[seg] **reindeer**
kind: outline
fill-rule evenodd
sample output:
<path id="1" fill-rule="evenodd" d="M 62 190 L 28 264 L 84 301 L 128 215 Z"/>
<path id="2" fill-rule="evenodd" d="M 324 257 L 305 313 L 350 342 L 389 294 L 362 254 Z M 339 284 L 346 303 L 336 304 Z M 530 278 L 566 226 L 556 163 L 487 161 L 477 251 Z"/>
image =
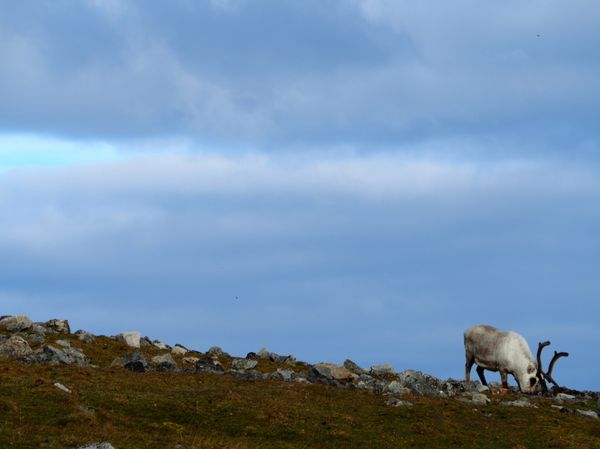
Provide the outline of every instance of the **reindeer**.
<path id="1" fill-rule="evenodd" d="M 557 353 L 556 350 L 547 372 L 542 371 L 541 354 L 544 347 L 548 346 L 550 342 L 539 343 L 537 354 L 537 364 L 534 359 L 531 351 L 525 339 L 517 333 L 510 331 L 501 331 L 489 325 L 476 325 L 464 331 L 464 341 L 466 360 L 466 381 L 470 382 L 470 374 L 473 363 L 477 364 L 476 371 L 483 385 L 488 385 L 484 375 L 484 370 L 499 371 L 503 388 L 508 388 L 508 373 L 513 376 L 522 392 L 527 393 L 548 392 L 546 380 L 551 382 L 555 387 L 560 388 L 552 377 L 552 372 L 555 362 L 561 357 L 569 355 L 565 352 Z"/>

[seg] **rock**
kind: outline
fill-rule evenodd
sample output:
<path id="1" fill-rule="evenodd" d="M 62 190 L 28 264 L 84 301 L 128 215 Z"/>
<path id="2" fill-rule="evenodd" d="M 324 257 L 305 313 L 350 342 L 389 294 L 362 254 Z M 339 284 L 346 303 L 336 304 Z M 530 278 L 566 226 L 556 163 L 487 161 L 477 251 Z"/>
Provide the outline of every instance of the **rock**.
<path id="1" fill-rule="evenodd" d="M 182 362 L 185 364 L 192 365 L 196 366 L 194 365 L 201 359 L 197 357 L 187 356 L 189 357 L 184 357 L 182 358 Z"/>
<path id="2" fill-rule="evenodd" d="M 491 401 L 485 394 L 479 393 L 472 393 L 471 398 L 471 402 L 475 405 L 482 405 L 480 406 L 488 405 Z"/>
<path id="3" fill-rule="evenodd" d="M 350 359 L 346 359 L 343 364 L 344 368 L 348 369 L 348 370 L 357 375 L 365 374 L 368 372 L 362 368 Z"/>
<path id="4" fill-rule="evenodd" d="M 177 365 L 175 361 L 170 353 L 166 353 L 164 354 L 158 355 L 151 358 L 151 363 L 158 371 L 162 371 L 164 372 L 169 371 L 173 371 L 177 369 Z"/>
<path id="5" fill-rule="evenodd" d="M 329 380 L 333 380 L 345 382 L 350 382 L 358 378 L 358 375 L 352 372 L 344 367 L 333 364 L 324 363 L 320 363 L 313 366 L 311 370 L 311 374 L 315 375 L 316 378 L 324 378 Z"/>
<path id="6" fill-rule="evenodd" d="M 292 380 L 295 373 L 293 371 L 279 368 L 269 376 L 273 379 L 279 380 L 290 381 Z"/>
<path id="7" fill-rule="evenodd" d="M 46 327 L 39 323 L 33 323 L 29 331 L 35 334 L 45 334 L 49 331 L 48 330 Z"/>
<path id="8" fill-rule="evenodd" d="M 123 332 L 117 335 L 117 340 L 123 343 L 132 348 L 139 349 L 142 336 L 139 332 L 135 331 L 131 331 L 127 332 Z"/>
<path id="9" fill-rule="evenodd" d="M 259 358 L 258 355 L 254 352 L 250 352 L 246 354 L 246 359 L 257 359 Z"/>
<path id="10" fill-rule="evenodd" d="M 222 350 L 221 348 L 217 346 L 212 346 L 206 353 L 206 355 L 212 358 L 226 357 L 230 357 L 230 355 Z"/>
<path id="11" fill-rule="evenodd" d="M 82 446 L 81 446 L 76 449 L 116 449 L 108 442 L 95 442 L 97 443 L 92 443 Z"/>
<path id="12" fill-rule="evenodd" d="M 390 397 L 386 402 L 386 405 L 394 407 L 412 407 L 414 404 L 408 401 L 404 401 L 394 397 Z"/>
<path id="13" fill-rule="evenodd" d="M 596 411 L 600 414 L 600 397 L 597 401 L 596 407 Z"/>
<path id="14" fill-rule="evenodd" d="M 156 348 L 163 350 L 170 350 L 171 348 L 170 346 L 159 340 L 153 340 L 152 343 Z"/>
<path id="15" fill-rule="evenodd" d="M 257 357 L 261 359 L 270 359 L 270 354 L 271 354 L 267 349 L 263 347 L 256 354 Z"/>
<path id="16" fill-rule="evenodd" d="M 60 339 L 62 340 L 56 340 L 55 343 L 56 344 L 63 347 L 70 347 L 71 345 L 69 340 L 65 339 Z"/>
<path id="17" fill-rule="evenodd" d="M 63 364 L 66 365 L 73 365 L 82 367 L 86 367 L 90 365 L 88 359 L 81 350 L 74 348 L 68 348 L 58 349 L 50 345 L 46 345 L 32 356 L 28 359 L 34 363 L 47 363 L 55 365 Z"/>
<path id="18" fill-rule="evenodd" d="M 580 415 L 585 416 L 592 417 L 590 418 L 600 419 L 599 416 L 599 414 L 595 411 L 590 410 L 586 410 L 576 409 L 575 412 Z"/>
<path id="19" fill-rule="evenodd" d="M 225 371 L 222 365 L 218 360 L 204 358 L 197 361 L 195 367 L 197 372 L 203 372 L 215 374 L 221 374 Z"/>
<path id="20" fill-rule="evenodd" d="M 265 375 L 255 370 L 231 370 L 227 373 L 239 379 L 246 380 L 263 380 L 265 377 Z"/>
<path id="21" fill-rule="evenodd" d="M 80 330 L 79 330 L 75 332 L 75 334 L 79 340 L 87 344 L 93 344 L 95 341 L 95 337 L 90 333 L 86 331 Z"/>
<path id="22" fill-rule="evenodd" d="M 232 368 L 236 370 L 248 370 L 252 369 L 256 367 L 259 361 L 248 359 L 236 358 L 232 360 Z"/>
<path id="23" fill-rule="evenodd" d="M 33 352 L 27 341 L 20 336 L 16 335 L 13 335 L 0 344 L 0 355 L 4 356 L 13 357 L 18 359 L 22 359 L 30 356 Z"/>
<path id="24" fill-rule="evenodd" d="M 411 393 L 416 395 L 437 396 L 445 396 L 443 382 L 439 379 L 433 376 L 414 370 L 405 370 L 398 374 L 398 381 L 405 387 L 409 389 Z"/>
<path id="25" fill-rule="evenodd" d="M 529 401 L 529 399 L 523 397 L 513 401 L 504 401 L 500 403 L 501 405 L 506 406 L 518 407 L 527 408 L 537 408 L 537 405 L 533 404 Z"/>
<path id="26" fill-rule="evenodd" d="M 50 332 L 58 333 L 63 334 L 70 334 L 70 328 L 68 320 L 57 319 L 53 319 L 44 323 L 44 327 Z"/>
<path id="27" fill-rule="evenodd" d="M 365 374 L 361 374 L 355 382 L 356 388 L 372 392 L 377 394 L 381 394 L 384 392 L 388 385 L 385 381 L 373 378 L 372 376 Z"/>
<path id="28" fill-rule="evenodd" d="M 45 334 L 39 333 L 31 333 L 33 334 L 28 334 L 26 338 L 29 343 L 34 345 L 38 345 L 42 344 L 45 340 Z"/>
<path id="29" fill-rule="evenodd" d="M 112 362 L 111 366 L 119 366 L 131 371 L 136 372 L 146 372 L 149 368 L 148 364 L 143 354 L 136 351 L 116 359 Z"/>
<path id="30" fill-rule="evenodd" d="M 29 329 L 32 327 L 33 323 L 28 317 L 24 316 L 8 316 L 0 318 L 0 330 L 4 330 L 12 333 L 24 331 Z"/>
<path id="31" fill-rule="evenodd" d="M 402 385 L 400 382 L 396 381 L 392 381 L 386 385 L 385 390 L 384 388 L 384 393 L 397 395 L 401 395 L 405 394 L 410 393 L 410 390 Z"/>
<path id="32" fill-rule="evenodd" d="M 180 344 L 176 344 L 171 350 L 171 353 L 174 355 L 184 355 L 189 352 L 187 348 Z"/>
<path id="33" fill-rule="evenodd" d="M 71 394 L 71 390 L 62 384 L 57 382 L 58 383 L 54 383 L 54 386 L 59 389 L 66 393 Z"/>
<path id="34" fill-rule="evenodd" d="M 385 364 L 383 365 L 375 365 L 371 366 L 370 371 L 372 375 L 382 376 L 391 375 L 395 374 L 395 371 L 393 367 L 389 364 Z"/>
<path id="35" fill-rule="evenodd" d="M 150 339 L 146 336 L 142 336 L 140 340 L 140 347 L 145 348 L 155 347 L 154 346 L 154 345 Z"/>

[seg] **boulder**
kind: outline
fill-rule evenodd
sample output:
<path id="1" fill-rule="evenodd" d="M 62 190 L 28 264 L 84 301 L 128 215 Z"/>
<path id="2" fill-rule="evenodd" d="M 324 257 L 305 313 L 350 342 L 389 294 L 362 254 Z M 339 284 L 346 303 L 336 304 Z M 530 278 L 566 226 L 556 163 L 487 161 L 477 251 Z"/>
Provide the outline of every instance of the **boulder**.
<path id="1" fill-rule="evenodd" d="M 89 366 L 90 364 L 87 358 L 81 350 L 74 348 L 66 348 L 58 349 L 50 345 L 46 345 L 42 349 L 37 351 L 34 355 L 29 358 L 32 363 L 48 363 L 54 365 L 64 364 L 65 365 L 71 365 L 85 367 Z"/>
<path id="2" fill-rule="evenodd" d="M 207 356 L 213 358 L 226 357 L 230 357 L 230 355 L 217 346 L 212 346 L 206 353 Z"/>
<path id="3" fill-rule="evenodd" d="M 500 403 L 500 404 L 504 406 L 508 406 L 526 408 L 537 408 L 537 406 L 536 405 L 531 403 L 529 399 L 523 397 L 513 401 L 504 401 Z"/>
<path id="4" fill-rule="evenodd" d="M 232 361 L 232 368 L 236 370 L 249 370 L 253 369 L 257 366 L 258 362 L 259 361 L 248 359 L 238 358 L 234 358 Z"/>
<path id="5" fill-rule="evenodd" d="M 358 377 L 355 383 L 356 388 L 368 391 L 375 393 L 380 394 L 384 392 L 388 384 L 384 381 L 376 379 L 371 376 L 367 374 L 363 374 Z"/>
<path id="6" fill-rule="evenodd" d="M 58 333 L 63 334 L 70 334 L 70 328 L 68 320 L 58 319 L 53 319 L 48 321 L 43 324 L 46 329 L 50 332 Z"/>
<path id="7" fill-rule="evenodd" d="M 355 374 L 359 375 L 363 374 L 367 374 L 367 371 L 362 368 L 350 359 L 346 359 L 343 364 L 344 367 Z"/>
<path id="8" fill-rule="evenodd" d="M 39 323 L 33 323 L 29 331 L 36 334 L 40 334 L 43 335 L 47 333 L 49 331 L 48 330 L 43 324 Z"/>
<path id="9" fill-rule="evenodd" d="M 352 372 L 346 368 L 338 365 L 326 363 L 320 363 L 313 366 L 311 372 L 315 377 L 320 378 L 324 378 L 329 380 L 333 380 L 345 382 L 350 382 L 358 378 L 358 375 Z"/>
<path id="10" fill-rule="evenodd" d="M 398 374 L 398 378 L 397 380 L 413 394 L 417 395 L 436 396 L 445 396 L 443 382 L 439 379 L 433 376 L 414 370 L 405 370 Z"/>
<path id="11" fill-rule="evenodd" d="M 33 323 L 28 317 L 24 316 L 5 316 L 0 319 L 0 330 L 4 330 L 12 333 L 24 331 L 29 329 L 32 327 Z"/>
<path id="12" fill-rule="evenodd" d="M 0 355 L 5 356 L 12 357 L 20 359 L 30 356 L 33 352 L 27 341 L 20 336 L 14 335 L 0 343 Z"/>
<path id="13" fill-rule="evenodd" d="M 385 394 L 386 393 L 397 395 L 401 395 L 410 393 L 410 390 L 404 386 L 404 385 L 397 381 L 391 381 L 391 382 L 387 384 L 384 390 Z"/>
<path id="14" fill-rule="evenodd" d="M 145 348 L 149 348 L 154 347 L 154 345 L 150 339 L 146 336 L 142 336 L 140 340 L 140 347 Z"/>
<path id="15" fill-rule="evenodd" d="M 392 397 L 386 401 L 386 405 L 394 407 L 412 407 L 414 404 L 408 401 L 405 401 Z"/>
<path id="16" fill-rule="evenodd" d="M 153 346 L 161 350 L 170 350 L 171 348 L 170 346 L 159 340 L 153 340 L 152 342 Z"/>
<path id="17" fill-rule="evenodd" d="M 256 353 L 256 357 L 260 358 L 261 359 L 269 359 L 271 354 L 267 349 L 263 347 Z"/>
<path id="18" fill-rule="evenodd" d="M 175 344 L 175 346 L 171 349 L 171 353 L 174 355 L 184 355 L 190 351 L 187 348 L 180 344 Z"/>
<path id="19" fill-rule="evenodd" d="M 175 361 L 170 353 L 166 353 L 164 354 L 158 355 L 151 358 L 151 365 L 155 367 L 159 371 L 173 371 L 177 369 L 177 365 Z"/>
<path id="20" fill-rule="evenodd" d="M 292 380 L 295 373 L 291 370 L 288 370 L 279 368 L 274 372 L 269 375 L 273 379 L 278 380 L 291 381 Z"/>
<path id="21" fill-rule="evenodd" d="M 75 334 L 79 340 L 87 344 L 93 344 L 95 341 L 95 337 L 90 333 L 86 331 L 83 330 L 79 330 L 75 332 Z"/>
<path id="22" fill-rule="evenodd" d="M 239 379 L 244 380 L 261 380 L 265 379 L 266 375 L 255 370 L 231 370 L 227 373 Z"/>
<path id="23" fill-rule="evenodd" d="M 215 374 L 221 374 L 225 371 L 222 365 L 218 360 L 216 360 L 208 358 L 199 359 L 196 363 L 195 368 L 197 372 L 203 372 Z"/>
<path id="24" fill-rule="evenodd" d="M 195 365 L 200 359 L 201 358 L 190 356 L 186 357 L 183 357 L 182 360 L 183 363 L 189 365 L 195 366 Z"/>
<path id="25" fill-rule="evenodd" d="M 72 392 L 69 388 L 62 384 L 57 382 L 58 383 L 54 383 L 54 387 L 55 387 L 60 390 L 68 394 L 71 394 Z"/>
<path id="26" fill-rule="evenodd" d="M 484 394 L 480 393 L 472 393 L 471 398 L 471 403 L 475 405 L 478 405 L 483 406 L 488 404 L 492 401 Z"/>
<path id="27" fill-rule="evenodd" d="M 149 368 L 148 364 L 143 354 L 136 351 L 116 359 L 112 362 L 111 366 L 120 366 L 128 370 L 135 372 L 146 372 Z"/>
<path id="28" fill-rule="evenodd" d="M 69 340 L 67 339 L 59 339 L 61 340 L 56 340 L 55 343 L 56 344 L 63 347 L 70 347 L 71 345 Z"/>
<path id="29" fill-rule="evenodd" d="M 139 332 L 135 331 L 129 331 L 127 332 L 123 332 L 117 335 L 117 340 L 125 344 L 130 347 L 135 349 L 139 349 L 142 336 Z"/>
<path id="30" fill-rule="evenodd" d="M 370 370 L 370 374 L 379 376 L 394 375 L 395 371 L 393 367 L 389 364 L 386 364 L 382 365 L 375 365 L 371 366 Z"/>
<path id="31" fill-rule="evenodd" d="M 580 415 L 585 416 L 592 417 L 590 418 L 600 419 L 599 416 L 599 414 L 595 411 L 590 410 L 586 410 L 576 409 L 575 412 Z"/>
<path id="32" fill-rule="evenodd" d="M 45 334 L 37 333 L 27 334 L 26 338 L 29 343 L 33 345 L 38 345 L 42 344 L 45 340 Z"/>

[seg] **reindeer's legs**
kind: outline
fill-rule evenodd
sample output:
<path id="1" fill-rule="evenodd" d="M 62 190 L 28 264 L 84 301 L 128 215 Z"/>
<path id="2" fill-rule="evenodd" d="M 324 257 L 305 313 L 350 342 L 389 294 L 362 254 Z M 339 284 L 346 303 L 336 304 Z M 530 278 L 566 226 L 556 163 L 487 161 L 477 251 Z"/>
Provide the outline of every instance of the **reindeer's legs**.
<path id="1" fill-rule="evenodd" d="M 503 388 L 508 388 L 508 372 L 504 370 L 500 370 L 501 382 Z M 517 382 L 518 384 L 518 379 Z"/>
<path id="2" fill-rule="evenodd" d="M 475 361 L 474 357 L 467 355 L 467 360 L 465 366 L 465 376 L 466 382 L 470 382 L 470 375 L 472 367 Z"/>
<path id="3" fill-rule="evenodd" d="M 482 385 L 487 386 L 487 382 L 484 376 L 484 368 L 477 366 L 476 371 L 481 381 Z"/>

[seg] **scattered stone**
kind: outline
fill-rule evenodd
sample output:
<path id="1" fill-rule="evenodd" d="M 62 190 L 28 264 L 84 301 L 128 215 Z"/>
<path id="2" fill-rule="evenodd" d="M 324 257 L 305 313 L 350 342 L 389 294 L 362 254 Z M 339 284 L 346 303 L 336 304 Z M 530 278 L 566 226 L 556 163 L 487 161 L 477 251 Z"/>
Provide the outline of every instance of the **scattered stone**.
<path id="1" fill-rule="evenodd" d="M 248 359 L 236 358 L 232 360 L 232 368 L 236 370 L 250 370 L 256 367 L 259 361 Z"/>
<path id="2" fill-rule="evenodd" d="M 183 357 L 182 359 L 183 364 L 194 365 L 201 359 L 197 357 L 187 356 L 189 357 Z"/>
<path id="3" fill-rule="evenodd" d="M 33 323 L 30 329 L 29 330 L 35 334 L 44 334 L 48 332 L 48 330 L 46 327 L 39 323 Z"/>
<path id="4" fill-rule="evenodd" d="M 90 333 L 86 331 L 80 330 L 79 330 L 75 332 L 75 335 L 77 335 L 77 338 L 84 343 L 89 344 L 93 344 L 95 341 L 95 337 Z"/>
<path id="5" fill-rule="evenodd" d="M 372 377 L 366 374 L 361 374 L 363 375 L 359 375 L 358 379 L 355 383 L 356 388 L 372 392 L 377 394 L 381 394 L 384 392 L 388 385 L 385 381 L 379 380 Z"/>
<path id="6" fill-rule="evenodd" d="M 399 398 L 391 397 L 386 401 L 386 405 L 394 407 L 411 407 L 414 405 L 411 402 L 398 399 Z"/>
<path id="7" fill-rule="evenodd" d="M 61 390 L 66 393 L 71 394 L 71 390 L 62 384 L 57 382 L 58 383 L 54 383 L 54 387 Z"/>
<path id="8" fill-rule="evenodd" d="M 207 356 L 213 358 L 226 357 L 230 357 L 230 355 L 217 346 L 212 346 L 206 353 Z"/>
<path id="9" fill-rule="evenodd" d="M 433 376 L 414 370 L 405 370 L 398 374 L 398 381 L 405 387 L 409 389 L 411 393 L 416 395 L 437 396 L 444 396 L 446 395 L 443 390 L 443 382 L 439 379 Z"/>
<path id="10" fill-rule="evenodd" d="M 152 342 L 147 336 L 143 336 L 140 340 L 140 347 L 151 348 L 149 347 L 154 347 L 154 346 Z"/>
<path id="11" fill-rule="evenodd" d="M 64 364 L 65 365 L 73 365 L 83 367 L 90 366 L 88 359 L 81 350 L 74 348 L 68 348 L 58 349 L 50 345 L 46 345 L 29 358 L 30 361 L 34 363 L 48 363 L 54 365 Z"/>
<path id="12" fill-rule="evenodd" d="M 269 375 L 265 375 L 255 370 L 231 370 L 227 373 L 239 379 L 244 380 L 262 380 Z"/>
<path id="13" fill-rule="evenodd" d="M 33 323 L 28 317 L 24 316 L 5 316 L 0 319 L 0 330 L 4 330 L 12 333 L 24 331 L 29 329 L 32 327 Z"/>
<path id="14" fill-rule="evenodd" d="M 269 359 L 271 354 L 267 349 L 263 347 L 256 354 L 257 357 L 261 359 Z"/>
<path id="15" fill-rule="evenodd" d="M 29 343 L 33 345 L 38 345 L 42 344 L 45 340 L 45 334 L 39 333 L 31 333 L 33 334 L 28 334 L 26 338 Z"/>
<path id="16" fill-rule="evenodd" d="M 350 382 L 358 378 L 358 376 L 349 370 L 344 367 L 333 364 L 325 363 L 320 363 L 313 366 L 311 370 L 311 375 L 314 375 L 317 379 L 322 378 L 329 380 L 332 380 L 344 382 Z"/>
<path id="17" fill-rule="evenodd" d="M 577 402 L 577 400 L 576 396 L 560 392 L 554 398 L 555 402 L 559 404 L 570 403 Z"/>
<path id="18" fill-rule="evenodd" d="M 195 367 L 197 372 L 203 372 L 215 374 L 221 374 L 225 371 L 222 365 L 218 360 L 210 359 L 204 359 L 200 359 L 196 362 Z"/>
<path id="19" fill-rule="evenodd" d="M 176 344 L 171 350 L 171 353 L 174 355 L 184 355 L 189 352 L 187 348 L 180 344 Z"/>
<path id="20" fill-rule="evenodd" d="M 167 372 L 168 371 L 173 371 L 177 369 L 177 365 L 175 361 L 170 353 L 163 354 L 152 357 L 151 364 L 159 371 Z"/>
<path id="21" fill-rule="evenodd" d="M 120 366 L 131 371 L 136 372 L 146 372 L 149 368 L 148 364 L 143 354 L 136 351 L 116 359 L 112 362 L 111 366 Z"/>
<path id="22" fill-rule="evenodd" d="M 65 339 L 60 339 L 62 340 L 56 340 L 55 343 L 60 346 L 65 347 L 70 347 L 71 345 L 69 340 Z"/>
<path id="23" fill-rule="evenodd" d="M 77 449 L 116 449 L 108 442 L 95 442 L 97 443 L 93 443 L 78 447 Z"/>
<path id="24" fill-rule="evenodd" d="M 44 327 L 50 332 L 64 334 L 70 334 L 70 328 L 68 320 L 58 319 L 53 319 L 44 323 Z"/>
<path id="25" fill-rule="evenodd" d="M 18 359 L 22 359 L 30 356 L 33 352 L 27 341 L 22 337 L 17 335 L 13 335 L 0 344 L 0 355 L 4 356 L 13 357 Z"/>
<path id="26" fill-rule="evenodd" d="M 504 401 L 500 403 L 501 405 L 505 406 L 509 406 L 527 408 L 537 408 L 537 405 L 531 403 L 527 398 L 523 397 L 513 401 Z"/>
<path id="27" fill-rule="evenodd" d="M 277 380 L 290 381 L 292 380 L 295 373 L 293 371 L 279 368 L 269 376 L 273 379 Z"/>
<path id="28" fill-rule="evenodd" d="M 472 393 L 470 401 L 472 404 L 477 405 L 483 406 L 488 405 L 491 401 L 485 394 L 479 393 Z"/>
<path id="29" fill-rule="evenodd" d="M 152 343 L 156 348 L 163 350 L 170 350 L 171 348 L 170 346 L 159 340 L 153 340 Z"/>
<path id="30" fill-rule="evenodd" d="M 353 373 L 358 375 L 365 374 L 368 372 L 362 368 L 350 359 L 346 359 L 343 364 L 344 367 Z"/>
<path id="31" fill-rule="evenodd" d="M 393 367 L 389 364 L 386 364 L 382 365 L 375 365 L 371 366 L 370 370 L 370 374 L 379 376 L 394 375 L 395 371 Z"/>
<path id="32" fill-rule="evenodd" d="M 132 348 L 139 349 L 142 336 L 139 332 L 135 331 L 131 331 L 127 332 L 123 332 L 117 335 L 117 340 L 123 343 Z"/>
<path id="33" fill-rule="evenodd" d="M 391 382 L 387 384 L 384 390 L 384 393 L 388 394 L 401 395 L 410 393 L 410 390 L 400 383 L 401 382 L 395 381 L 391 381 Z"/>
<path id="34" fill-rule="evenodd" d="M 96 412 L 94 408 L 83 405 L 79 405 L 78 408 L 79 411 L 87 415 L 94 415 Z"/>
<path id="35" fill-rule="evenodd" d="M 575 412 L 580 415 L 585 416 L 592 417 L 590 418 L 600 419 L 599 416 L 599 414 L 595 411 L 590 410 L 586 410 L 576 409 Z"/>

